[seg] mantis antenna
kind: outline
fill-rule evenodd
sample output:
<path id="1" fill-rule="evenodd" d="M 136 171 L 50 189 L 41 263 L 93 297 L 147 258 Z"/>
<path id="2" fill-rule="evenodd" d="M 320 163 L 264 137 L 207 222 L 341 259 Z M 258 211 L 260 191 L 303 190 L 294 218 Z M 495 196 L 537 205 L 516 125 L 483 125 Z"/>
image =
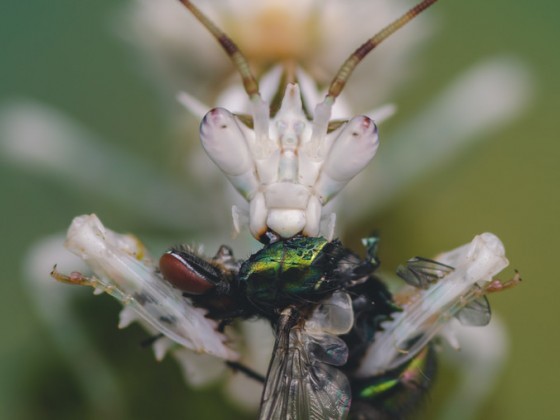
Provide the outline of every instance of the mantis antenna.
<path id="1" fill-rule="evenodd" d="M 217 26 L 199 9 L 188 0 L 179 0 L 193 15 L 216 39 L 231 59 L 241 75 L 244 88 L 249 97 L 252 98 L 260 96 L 259 91 L 258 83 L 255 77 L 251 71 L 247 60 L 232 39 Z"/>
<path id="2" fill-rule="evenodd" d="M 343 64 L 332 81 L 328 91 L 327 97 L 333 100 L 338 97 L 352 73 L 357 66 L 367 55 L 370 52 L 393 33 L 402 27 L 426 9 L 435 3 L 438 0 L 424 0 L 412 8 L 402 16 L 384 28 L 363 44 L 354 52 L 350 56 Z"/>

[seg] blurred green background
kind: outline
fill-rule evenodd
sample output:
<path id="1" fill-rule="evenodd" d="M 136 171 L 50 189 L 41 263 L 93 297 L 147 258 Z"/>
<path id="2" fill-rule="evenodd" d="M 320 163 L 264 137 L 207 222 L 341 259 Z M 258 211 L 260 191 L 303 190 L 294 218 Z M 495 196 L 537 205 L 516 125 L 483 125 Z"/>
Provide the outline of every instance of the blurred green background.
<path id="1" fill-rule="evenodd" d="M 401 197 L 373 218 L 352 226 L 346 240 L 355 245 L 360 234 L 380 227 L 383 237 L 381 256 L 388 268 L 416 254 L 429 256 L 463 243 L 482 231 L 494 231 L 504 242 L 512 267 L 520 270 L 525 283 L 509 292 L 490 297 L 493 309 L 508 327 L 510 346 L 505 373 L 476 418 L 539 419 L 560 418 L 560 407 L 556 400 L 560 370 L 557 363 L 560 348 L 557 269 L 560 203 L 560 142 L 558 124 L 560 105 L 560 57 L 558 53 L 560 4 L 549 0 L 525 2 L 471 0 L 442 2 L 438 6 L 439 31 L 421 52 L 423 65 L 405 90 L 393 100 L 399 104 L 399 114 L 384 129 L 387 136 L 405 119 L 422 108 L 425 98 L 440 90 L 463 69 L 483 58 L 507 52 L 527 62 L 536 84 L 535 98 L 520 118 L 503 129 L 492 132 L 456 160 L 416 181 Z M 173 360 L 156 363 L 151 352 L 137 345 L 147 335 L 138 327 L 116 330 L 119 306 L 108 297 L 92 298 L 88 290 L 76 292 L 74 314 L 87 328 L 93 351 L 106 361 L 120 395 L 94 403 L 86 396 L 63 353 L 58 349 L 35 308 L 23 279 L 25 254 L 40 237 L 63 231 L 75 215 L 94 212 L 118 231 L 142 232 L 152 237 L 189 238 L 189 231 L 175 232 L 156 226 L 146 227 L 144 217 L 132 213 L 116 199 L 70 187 L 63 177 L 47 177 L 1 158 L 0 177 L 1 206 L 0 357 L 0 419 L 63 418 L 197 418 L 228 418 L 248 416 L 224 401 L 223 393 L 214 388 L 194 392 L 186 386 Z M 4 0 L 0 9 L 0 107 L 22 98 L 31 98 L 59 109 L 112 145 L 125 150 L 150 163 L 157 172 L 177 178 L 181 169 L 172 146 L 178 127 L 169 115 L 177 116 L 180 111 L 173 98 L 162 100 L 161 91 L 141 68 L 135 52 L 115 34 L 115 13 L 125 0 L 75 1 Z M 444 367 L 425 416 L 434 416 L 453 383 L 454 373 Z M 194 197 L 206 198 L 199 190 Z"/>

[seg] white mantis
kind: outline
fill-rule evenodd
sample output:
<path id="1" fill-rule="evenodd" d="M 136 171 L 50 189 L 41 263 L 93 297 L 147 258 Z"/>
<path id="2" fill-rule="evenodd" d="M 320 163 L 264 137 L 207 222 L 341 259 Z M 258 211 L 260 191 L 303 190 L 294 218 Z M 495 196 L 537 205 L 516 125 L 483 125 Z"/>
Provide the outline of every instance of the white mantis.
<path id="1" fill-rule="evenodd" d="M 262 99 L 256 79 L 250 71 L 248 63 L 231 39 L 218 28 L 191 2 L 180 0 L 215 37 L 237 66 L 252 107 L 252 114 L 244 121 L 227 110 L 218 108 L 207 113 L 201 125 L 201 141 L 208 155 L 224 173 L 232 184 L 249 203 L 248 220 L 249 229 L 254 237 L 266 243 L 299 235 L 317 236 L 321 233 L 332 240 L 336 215 L 324 215 L 324 206 L 371 161 L 378 147 L 377 127 L 371 119 L 365 116 L 354 117 L 348 121 L 330 121 L 332 107 L 354 69 L 367 54 L 389 36 L 435 2 L 437 0 L 424 0 L 367 41 L 348 58 L 334 77 L 324 100 L 317 104 L 312 104 L 308 89 L 301 89 L 297 82 L 300 69 L 287 66 L 282 77 L 287 81 L 280 108 L 276 110 Z M 234 228 L 239 229 L 242 213 L 233 207 Z M 326 221 L 326 229 L 321 231 L 321 221 Z"/>

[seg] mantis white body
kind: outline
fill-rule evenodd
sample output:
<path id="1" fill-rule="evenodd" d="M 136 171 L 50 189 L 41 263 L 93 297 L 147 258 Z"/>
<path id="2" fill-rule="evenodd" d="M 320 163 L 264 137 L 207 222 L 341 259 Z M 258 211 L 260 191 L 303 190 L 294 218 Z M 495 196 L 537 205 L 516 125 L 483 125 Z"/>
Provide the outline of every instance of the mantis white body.
<path id="1" fill-rule="evenodd" d="M 378 147 L 377 127 L 371 119 L 365 116 L 354 117 L 348 121 L 330 121 L 333 104 L 355 68 L 368 53 L 393 33 L 435 2 L 437 0 L 424 0 L 364 43 L 343 64 L 333 79 L 322 102 L 309 106 L 309 96 L 302 102 L 302 93 L 289 66 L 285 66 L 286 85 L 280 108 L 275 115 L 271 115 L 272 105 L 262 99 L 257 81 L 243 55 L 232 40 L 195 6 L 189 0 L 179 0 L 217 40 L 230 57 L 240 73 L 245 91 L 251 102 L 250 122 L 246 123 L 225 109 L 216 108 L 207 113 L 201 125 L 201 142 L 208 155 L 224 173 L 232 184 L 249 203 L 248 228 L 256 239 L 266 243 L 299 235 L 319 237 L 322 219 L 326 218 L 323 210 L 325 205 L 355 176 L 371 161 Z M 335 215 L 328 222 L 325 237 L 333 237 Z M 240 214 L 234 207 L 233 213 L 235 229 L 239 227 Z M 329 130 L 330 123 L 335 123 L 336 129 Z"/>
<path id="2" fill-rule="evenodd" d="M 368 116 L 355 117 L 329 133 L 328 126 L 332 104 L 326 101 L 317 105 L 312 121 L 308 119 L 304 111 L 299 84 L 289 83 L 286 88 L 281 107 L 274 117 L 269 116 L 269 105 L 259 98 L 252 100 L 254 128 L 249 128 L 237 116 L 222 108 L 216 108 L 207 113 L 201 124 L 201 142 L 209 156 L 224 173 L 232 184 L 249 203 L 249 228 L 254 237 L 261 239 L 267 233 L 282 238 L 288 238 L 296 235 L 319 236 L 324 205 L 372 160 L 378 146 L 377 126 Z M 325 236 L 331 237 L 334 226 L 334 217 L 331 217 Z M 234 208 L 234 224 L 238 230 L 239 222 L 239 212 Z"/>

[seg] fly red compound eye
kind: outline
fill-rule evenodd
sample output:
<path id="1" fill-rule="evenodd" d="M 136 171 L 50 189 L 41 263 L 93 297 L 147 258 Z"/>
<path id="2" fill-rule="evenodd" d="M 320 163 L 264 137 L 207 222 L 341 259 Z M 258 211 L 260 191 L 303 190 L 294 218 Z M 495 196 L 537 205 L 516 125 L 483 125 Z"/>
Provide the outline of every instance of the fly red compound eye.
<path id="1" fill-rule="evenodd" d="M 159 263 L 161 272 L 164 278 L 177 288 L 187 293 L 195 295 L 205 294 L 215 287 L 215 283 L 210 279 L 219 277 L 217 269 L 195 255 L 189 254 L 174 250 L 170 250 L 161 257 Z"/>

